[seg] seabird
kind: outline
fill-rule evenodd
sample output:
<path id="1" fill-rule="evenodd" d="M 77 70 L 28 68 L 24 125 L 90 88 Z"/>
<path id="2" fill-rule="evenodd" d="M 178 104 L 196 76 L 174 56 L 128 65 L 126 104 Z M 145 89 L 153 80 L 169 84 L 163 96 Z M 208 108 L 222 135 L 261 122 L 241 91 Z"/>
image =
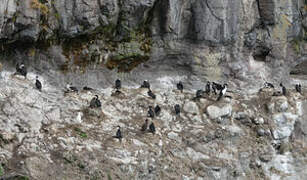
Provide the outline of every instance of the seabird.
<path id="1" fill-rule="evenodd" d="M 149 117 L 154 118 L 154 111 L 152 110 L 152 106 L 149 106 L 149 109 L 147 115 Z"/>
<path id="2" fill-rule="evenodd" d="M 156 97 L 156 95 L 149 89 L 147 93 L 148 95 L 149 96 L 153 99 L 157 98 Z"/>
<path id="3" fill-rule="evenodd" d="M 285 97 L 286 95 L 286 88 L 284 87 L 282 83 L 280 83 L 280 85 L 282 88 L 282 93 Z"/>
<path id="4" fill-rule="evenodd" d="M 206 85 L 206 87 L 205 91 L 208 96 L 210 93 L 210 82 L 208 81 Z"/>
<path id="5" fill-rule="evenodd" d="M 154 134 L 155 134 L 155 130 L 156 132 L 155 127 L 155 126 L 153 122 L 151 122 L 151 124 L 149 126 L 149 132 L 153 133 Z"/>
<path id="6" fill-rule="evenodd" d="M 141 88 L 146 88 L 150 89 L 150 83 L 146 80 L 142 82 L 144 83 L 141 85 Z"/>
<path id="7" fill-rule="evenodd" d="M 212 88 L 216 96 L 217 92 L 215 91 L 219 91 L 224 88 L 223 87 L 221 84 L 220 84 L 213 82 L 212 83 Z"/>
<path id="8" fill-rule="evenodd" d="M 178 104 L 177 103 L 174 107 L 176 115 L 179 115 L 180 113 L 180 105 Z"/>
<path id="9" fill-rule="evenodd" d="M 147 118 L 142 126 L 141 131 L 143 131 L 143 132 L 147 130 L 148 124 L 148 120 Z"/>
<path id="10" fill-rule="evenodd" d="M 93 90 L 93 88 L 86 86 L 85 87 L 84 85 L 83 90 L 89 91 Z"/>
<path id="11" fill-rule="evenodd" d="M 19 64 L 18 62 L 16 65 L 16 73 L 14 74 L 19 74 L 25 77 L 26 79 L 27 71 L 27 70 L 24 64 L 24 63 Z"/>
<path id="12" fill-rule="evenodd" d="M 35 85 L 38 90 L 41 91 L 42 87 L 42 85 L 38 78 L 38 76 L 36 76 L 36 80 Z"/>
<path id="13" fill-rule="evenodd" d="M 116 133 L 115 138 L 118 138 L 121 142 L 122 137 L 123 139 L 122 134 L 120 128 L 120 126 L 116 126 L 118 127 L 118 129 Z"/>
<path id="14" fill-rule="evenodd" d="M 266 82 L 264 84 L 265 88 L 273 88 L 274 90 L 274 85 L 272 83 Z"/>
<path id="15" fill-rule="evenodd" d="M 183 91 L 183 85 L 181 81 L 180 80 L 177 84 L 177 89 L 181 91 L 182 94 Z"/>
<path id="16" fill-rule="evenodd" d="M 95 95 L 92 99 L 90 103 L 90 108 L 97 108 L 101 107 L 101 103 L 98 97 L 98 95 Z"/>
<path id="17" fill-rule="evenodd" d="M 158 106 L 160 105 L 156 105 L 155 109 L 154 107 L 155 115 L 158 116 L 160 114 L 161 110 L 162 109 Z"/>
<path id="18" fill-rule="evenodd" d="M 115 82 L 115 87 L 118 91 L 121 87 L 121 82 L 118 78 Z"/>
<path id="19" fill-rule="evenodd" d="M 217 100 L 218 101 L 224 96 L 227 90 L 227 84 L 224 84 L 222 89 L 221 89 L 218 97 Z"/>
<path id="20" fill-rule="evenodd" d="M 301 84 L 299 83 L 295 85 L 295 88 L 297 92 L 301 94 L 302 93 L 301 90 Z"/>
<path id="21" fill-rule="evenodd" d="M 202 98 L 203 96 L 204 91 L 202 90 L 197 90 L 196 93 L 196 98 Z"/>
<path id="22" fill-rule="evenodd" d="M 67 84 L 66 88 L 68 92 L 78 92 L 78 89 L 75 87 L 71 85 L 73 84 Z"/>

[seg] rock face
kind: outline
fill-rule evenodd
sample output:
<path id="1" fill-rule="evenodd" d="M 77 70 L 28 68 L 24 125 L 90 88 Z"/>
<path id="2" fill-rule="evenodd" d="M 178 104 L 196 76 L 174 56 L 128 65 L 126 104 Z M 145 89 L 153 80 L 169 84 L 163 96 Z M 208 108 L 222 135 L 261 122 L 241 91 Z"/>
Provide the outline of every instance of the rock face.
<path id="1" fill-rule="evenodd" d="M 18 178 L 23 179 L 198 179 L 280 179 L 302 179 L 306 178 L 305 137 L 307 132 L 305 91 L 301 96 L 293 91 L 293 84 L 299 82 L 306 88 L 307 57 L 307 3 L 302 0 L 107 0 L 88 1 L 73 0 L 0 0 L 0 172 L 0 179 Z M 217 103 L 215 94 L 206 95 L 200 99 L 195 99 L 195 91 L 204 88 L 207 81 L 227 82 L 229 86 L 227 96 Z M 146 117 L 149 105 L 162 107 L 161 113 L 153 119 L 148 119 L 156 124 L 156 133 L 141 133 L 140 129 Z M 265 81 L 273 82 L 275 86 L 281 82 L 288 88 L 288 95 L 272 97 L 273 91 L 267 90 L 256 93 Z M 68 82 L 80 89 L 87 85 L 95 90 L 64 94 L 63 90 Z M 24 62 L 28 70 L 27 79 L 14 75 L 16 62 Z M 152 91 L 157 95 L 155 100 L 148 98 L 147 89 L 137 89 L 146 78 L 150 82 Z M 88 109 L 89 102 L 97 93 L 102 102 L 102 108 Z M 116 95 L 112 88 L 116 79 L 122 79 L 122 93 Z M 119 124 L 124 137 L 121 143 L 113 137 Z M 34 84 L 37 74 L 44 85 L 42 92 L 36 90 Z M 183 81 L 184 92 L 177 91 L 175 86 L 178 81 Z M 176 103 L 181 106 L 181 114 L 176 116 L 173 108 Z"/>

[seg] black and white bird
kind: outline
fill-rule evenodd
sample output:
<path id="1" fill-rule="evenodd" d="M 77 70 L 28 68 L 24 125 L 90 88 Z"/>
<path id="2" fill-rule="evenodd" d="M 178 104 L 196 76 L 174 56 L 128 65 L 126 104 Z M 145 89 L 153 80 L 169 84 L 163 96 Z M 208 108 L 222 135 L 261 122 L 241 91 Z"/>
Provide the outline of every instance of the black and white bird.
<path id="1" fill-rule="evenodd" d="M 286 96 L 286 92 L 287 94 L 286 90 L 287 91 L 285 87 L 281 82 L 280 85 L 282 89 L 282 95 Z"/>
<path id="2" fill-rule="evenodd" d="M 146 88 L 150 89 L 150 83 L 146 80 L 142 82 L 144 83 L 141 85 L 141 88 Z"/>
<path id="3" fill-rule="evenodd" d="M 177 104 L 174 106 L 175 112 L 175 114 L 178 115 L 180 114 L 180 106 L 181 105 Z"/>
<path id="4" fill-rule="evenodd" d="M 86 86 L 85 87 L 84 85 L 83 90 L 88 91 L 90 91 L 95 90 L 93 88 Z"/>
<path id="5" fill-rule="evenodd" d="M 160 106 L 158 105 L 156 105 L 154 109 L 156 117 L 157 116 L 160 114 L 161 110 Z"/>
<path id="6" fill-rule="evenodd" d="M 177 89 L 181 91 L 182 94 L 183 91 L 183 84 L 180 80 L 177 84 Z"/>
<path id="7" fill-rule="evenodd" d="M 98 95 L 95 95 L 92 99 L 90 103 L 90 108 L 97 108 L 101 107 L 101 103 L 98 97 Z"/>
<path id="8" fill-rule="evenodd" d="M 218 101 L 226 94 L 227 88 L 227 84 L 224 84 L 222 89 L 221 89 L 218 97 L 217 100 Z"/>
<path id="9" fill-rule="evenodd" d="M 120 88 L 121 90 L 121 82 L 118 78 L 115 82 L 115 89 L 119 90 Z"/>
<path id="10" fill-rule="evenodd" d="M 275 88 L 273 84 L 268 82 L 265 82 L 264 85 L 265 88 L 270 88 L 274 89 Z"/>
<path id="11" fill-rule="evenodd" d="M 118 138 L 121 142 L 122 137 L 123 139 L 122 133 L 120 129 L 120 126 L 116 126 L 118 127 L 118 129 L 116 133 L 115 138 Z"/>
<path id="12" fill-rule="evenodd" d="M 206 85 L 205 91 L 208 96 L 210 94 L 211 86 L 210 82 L 208 81 Z"/>
<path id="13" fill-rule="evenodd" d="M 149 89 L 147 93 L 149 97 L 151 97 L 153 99 L 157 98 L 156 97 L 156 95 Z"/>
<path id="14" fill-rule="evenodd" d="M 295 88 L 298 93 L 302 94 L 301 84 L 299 83 L 295 85 Z"/>
<path id="15" fill-rule="evenodd" d="M 217 92 L 218 91 L 219 91 L 223 89 L 223 86 L 220 84 L 213 82 L 212 83 L 212 87 L 213 91 L 215 94 L 216 96 Z"/>
<path id="16" fill-rule="evenodd" d="M 197 90 L 196 93 L 196 98 L 202 98 L 203 96 L 204 91 L 202 90 Z"/>
<path id="17" fill-rule="evenodd" d="M 69 82 L 66 86 L 66 92 L 78 92 L 78 89 L 76 87 L 72 86 L 72 83 L 69 84 Z"/>
<path id="18" fill-rule="evenodd" d="M 35 85 L 38 90 L 41 91 L 42 87 L 42 83 L 39 81 L 38 76 L 36 76 L 36 80 Z"/>
<path id="19" fill-rule="evenodd" d="M 23 64 L 25 63 L 19 63 L 21 64 L 17 63 L 16 66 L 16 73 L 14 74 L 18 74 L 24 76 L 26 80 L 27 70 L 27 69 L 25 65 Z"/>
<path id="20" fill-rule="evenodd" d="M 145 121 L 141 128 L 141 132 L 142 130 L 143 132 L 147 130 L 148 126 L 148 119 L 145 119 Z"/>
<path id="21" fill-rule="evenodd" d="M 151 122 L 151 124 L 149 126 L 149 132 L 153 133 L 154 135 L 156 131 L 155 129 L 155 126 L 153 122 Z"/>
<path id="22" fill-rule="evenodd" d="M 154 118 L 154 112 L 152 108 L 152 106 L 149 106 L 148 112 L 147 115 L 149 117 Z"/>

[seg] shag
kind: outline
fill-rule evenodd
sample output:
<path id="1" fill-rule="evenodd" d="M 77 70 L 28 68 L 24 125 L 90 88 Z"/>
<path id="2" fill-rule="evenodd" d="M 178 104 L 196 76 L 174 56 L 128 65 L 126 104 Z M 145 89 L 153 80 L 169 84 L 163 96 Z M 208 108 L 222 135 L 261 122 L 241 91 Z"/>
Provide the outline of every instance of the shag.
<path id="1" fill-rule="evenodd" d="M 154 111 L 152 110 L 152 106 L 149 106 L 149 109 L 147 115 L 149 117 L 154 118 Z"/>
<path id="2" fill-rule="evenodd" d="M 302 93 L 301 90 L 301 84 L 299 83 L 295 85 L 295 88 L 297 92 L 301 94 Z"/>
<path id="3" fill-rule="evenodd" d="M 36 76 L 36 80 L 35 85 L 38 90 L 41 91 L 42 87 L 42 85 L 38 78 L 38 76 Z"/>
<path id="4" fill-rule="evenodd" d="M 116 126 L 118 127 L 118 129 L 116 133 L 115 138 L 118 138 L 120 140 L 123 138 L 122 135 L 120 128 L 120 126 Z"/>
<path id="5" fill-rule="evenodd" d="M 280 85 L 282 88 L 282 93 L 285 97 L 286 95 L 286 88 L 284 87 L 282 83 L 280 83 Z"/>
<path id="6" fill-rule="evenodd" d="M 206 85 L 206 87 L 205 91 L 208 96 L 210 93 L 210 89 L 211 85 L 209 81 L 208 81 Z"/>
<path id="7" fill-rule="evenodd" d="M 24 63 L 19 64 L 18 62 L 16 65 L 16 73 L 14 74 L 19 74 L 25 77 L 26 79 L 27 71 L 27 70 L 24 64 Z"/>
<path id="8" fill-rule="evenodd" d="M 273 84 L 268 82 L 265 82 L 264 84 L 265 88 L 270 88 L 274 89 L 275 88 Z"/>
<path id="9" fill-rule="evenodd" d="M 224 96 L 227 90 L 227 84 L 224 84 L 222 89 L 221 89 L 218 97 L 217 100 L 218 101 Z"/>
<path id="10" fill-rule="evenodd" d="M 121 87 L 121 82 L 118 78 L 115 82 L 115 87 L 118 91 Z"/>
<path id="11" fill-rule="evenodd" d="M 154 107 L 155 115 L 158 116 L 160 114 L 161 110 L 162 109 L 158 106 L 160 105 L 156 105 L 155 109 Z"/>
<path id="12" fill-rule="evenodd" d="M 71 85 L 73 84 L 67 84 L 66 88 L 68 92 L 78 92 L 78 89 L 75 87 Z"/>
<path id="13" fill-rule="evenodd" d="M 150 84 L 146 79 L 141 86 L 141 88 L 146 88 L 150 89 Z"/>
<path id="14" fill-rule="evenodd" d="M 141 128 L 141 132 L 142 130 L 143 132 L 147 130 L 148 126 L 148 120 L 147 118 Z"/>
<path id="15" fill-rule="evenodd" d="M 157 98 L 156 97 L 156 95 L 149 89 L 147 93 L 148 95 L 149 96 L 153 99 Z"/>
<path id="16" fill-rule="evenodd" d="M 183 85 L 181 81 L 180 80 L 177 84 L 177 89 L 181 91 L 182 94 L 183 91 Z"/>
<path id="17" fill-rule="evenodd" d="M 97 108 L 101 107 L 101 103 L 98 97 L 98 95 L 95 95 L 92 99 L 90 103 L 90 108 Z"/>
<path id="18" fill-rule="evenodd" d="M 85 87 L 84 85 L 83 90 L 88 91 L 94 90 L 93 89 L 93 88 L 86 86 Z"/>
<path id="19" fill-rule="evenodd" d="M 179 115 L 180 113 L 180 105 L 178 104 L 177 103 L 174 107 L 176 115 Z"/>
<path id="20" fill-rule="evenodd" d="M 202 90 L 197 90 L 196 93 L 196 98 L 202 98 L 203 96 L 204 91 Z"/>
<path id="21" fill-rule="evenodd" d="M 149 126 L 149 132 L 153 133 L 154 135 L 156 131 L 155 129 L 155 126 L 153 122 L 151 122 L 151 124 Z"/>

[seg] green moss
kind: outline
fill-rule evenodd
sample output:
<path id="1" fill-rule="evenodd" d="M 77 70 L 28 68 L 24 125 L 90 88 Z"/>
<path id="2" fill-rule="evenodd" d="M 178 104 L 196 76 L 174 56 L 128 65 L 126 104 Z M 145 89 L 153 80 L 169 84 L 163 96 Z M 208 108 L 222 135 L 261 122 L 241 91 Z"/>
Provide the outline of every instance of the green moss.
<path id="1" fill-rule="evenodd" d="M 301 40 L 299 39 L 294 39 L 292 42 L 292 46 L 296 53 L 299 54 L 300 52 Z"/>
<path id="2" fill-rule="evenodd" d="M 4 170 L 1 164 L 0 165 L 0 176 L 3 176 L 4 174 Z"/>
<path id="3" fill-rule="evenodd" d="M 87 138 L 88 137 L 86 133 L 79 128 L 76 128 L 74 129 L 81 138 Z"/>

